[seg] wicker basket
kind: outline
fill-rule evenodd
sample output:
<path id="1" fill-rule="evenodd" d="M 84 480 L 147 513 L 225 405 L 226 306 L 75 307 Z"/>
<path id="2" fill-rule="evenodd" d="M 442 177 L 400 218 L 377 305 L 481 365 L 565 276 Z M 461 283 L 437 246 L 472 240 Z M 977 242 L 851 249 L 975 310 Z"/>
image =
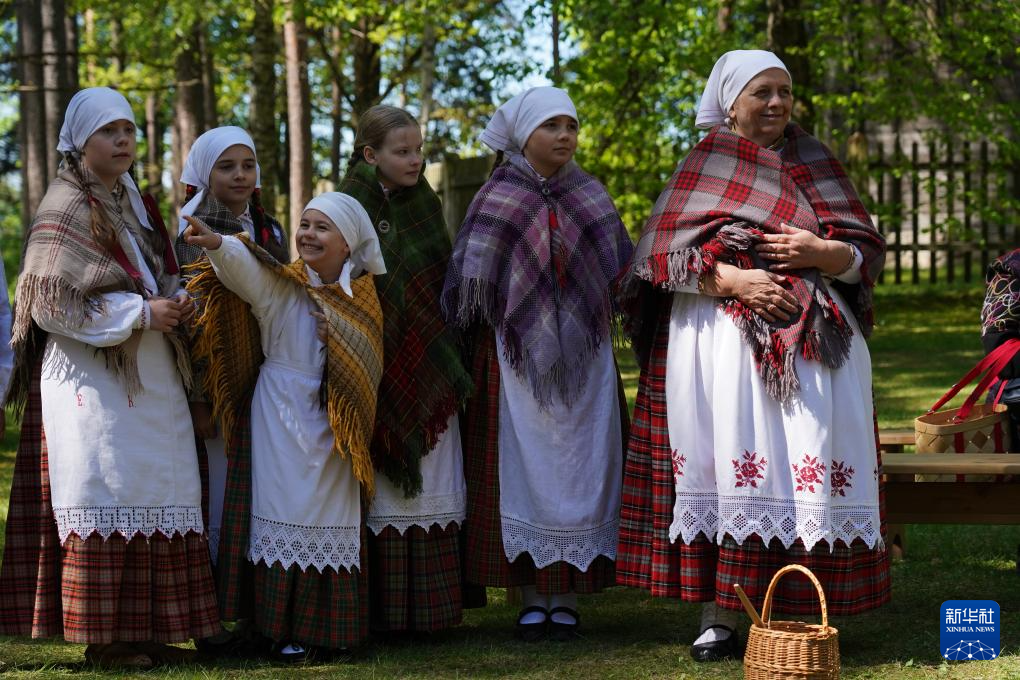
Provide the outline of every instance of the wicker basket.
<path id="1" fill-rule="evenodd" d="M 991 403 L 981 404 L 977 403 L 998 375 L 1002 368 L 1020 348 L 1020 341 L 1010 340 L 994 350 L 981 360 L 972 370 L 944 394 L 927 413 L 915 419 L 916 453 L 1001 453 L 1007 451 L 1005 414 L 1008 408 L 999 402 L 1005 382 L 1001 380 L 999 392 Z M 938 410 L 953 399 L 964 387 L 983 375 L 970 395 L 959 409 Z M 966 481 L 993 481 L 995 476 L 981 475 L 967 475 Z M 925 476 L 924 481 L 953 481 L 953 475 Z M 956 479 L 963 482 L 963 475 L 957 475 Z"/>
<path id="2" fill-rule="evenodd" d="M 812 572 L 801 565 L 788 565 L 777 572 L 770 584 L 765 596 L 761 618 L 762 624 L 753 623 L 750 629 L 744 659 L 745 678 L 752 680 L 834 680 L 840 677 L 840 661 L 837 629 L 828 625 L 827 604 L 821 585 Z M 795 571 L 803 573 L 812 581 L 818 593 L 821 607 L 821 625 L 792 621 L 771 621 L 771 611 L 773 594 L 779 580 L 786 575 Z"/>

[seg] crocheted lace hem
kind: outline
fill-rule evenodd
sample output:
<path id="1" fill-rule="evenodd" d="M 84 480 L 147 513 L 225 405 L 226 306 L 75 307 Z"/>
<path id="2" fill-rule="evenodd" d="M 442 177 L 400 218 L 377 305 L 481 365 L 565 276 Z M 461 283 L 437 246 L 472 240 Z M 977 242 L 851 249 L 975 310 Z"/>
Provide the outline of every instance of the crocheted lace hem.
<path id="1" fill-rule="evenodd" d="M 384 503 L 375 503 L 370 507 L 366 523 L 369 530 L 376 536 L 388 527 L 394 527 L 402 536 L 411 526 L 418 526 L 427 531 L 433 526 L 437 525 L 444 530 L 451 524 L 461 525 L 466 515 L 466 494 L 464 492 L 445 495 L 398 499 Z"/>
<path id="2" fill-rule="evenodd" d="M 678 493 L 669 534 L 671 543 L 681 538 L 684 543 L 691 543 L 700 533 L 719 542 L 727 533 L 739 544 L 752 535 L 757 535 L 766 543 L 777 537 L 787 550 L 797 539 L 801 539 L 806 549 L 811 550 L 817 543 L 824 542 L 832 549 L 837 540 L 849 545 L 858 538 L 872 549 L 883 549 L 878 505 L 812 503 L 800 500 L 727 496 L 705 493 Z"/>
<path id="3" fill-rule="evenodd" d="M 260 561 L 271 567 L 278 563 L 284 570 L 296 564 L 303 572 L 312 566 L 322 573 L 328 567 L 338 572 L 341 568 L 349 571 L 360 566 L 361 535 L 359 526 L 343 526 L 323 527 L 292 524 L 265 519 L 253 514 L 251 518 L 251 531 L 249 551 L 249 559 L 256 564 Z"/>
<path id="4" fill-rule="evenodd" d="M 53 508 L 53 513 L 58 529 L 59 540 L 62 544 L 73 534 L 84 540 L 94 534 L 99 534 L 105 541 L 116 533 L 128 540 L 140 534 L 147 539 L 158 533 L 168 538 L 193 532 L 203 535 L 204 529 L 200 507 L 170 505 L 166 506 L 74 506 Z"/>
<path id="5" fill-rule="evenodd" d="M 553 529 L 534 525 L 512 517 L 502 516 L 501 521 L 503 547 L 508 560 L 512 562 L 523 553 L 530 554 L 537 568 L 543 568 L 561 560 L 568 563 L 585 572 L 599 555 L 615 560 L 617 547 L 619 523 L 618 518 L 591 528 Z"/>

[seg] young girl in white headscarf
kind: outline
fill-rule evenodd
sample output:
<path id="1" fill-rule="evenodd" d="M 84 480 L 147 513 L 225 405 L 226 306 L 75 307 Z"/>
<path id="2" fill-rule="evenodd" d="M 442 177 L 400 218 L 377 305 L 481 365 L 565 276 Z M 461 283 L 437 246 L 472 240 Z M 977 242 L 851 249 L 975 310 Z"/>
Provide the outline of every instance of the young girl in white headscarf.
<path id="1" fill-rule="evenodd" d="M 573 638 L 579 624 L 576 594 L 597 592 L 613 584 L 620 497 L 623 437 L 621 421 L 627 419 L 610 341 L 613 312 L 609 286 L 631 254 L 631 241 L 604 187 L 573 163 L 579 127 L 576 109 L 564 90 L 540 86 L 516 96 L 498 110 L 482 135 L 482 141 L 505 157 L 473 201 L 455 243 L 443 296 L 446 318 L 474 336 L 472 373 L 477 389 L 465 412 L 464 454 L 468 487 L 467 580 L 489 586 L 521 586 L 525 605 L 517 619 L 516 634 L 524 640 Z"/>
<path id="2" fill-rule="evenodd" d="M 68 107 L 58 144 L 64 160 L 40 205 L 30 230 L 17 291 L 13 343 L 17 355 L 16 381 L 9 399 L 19 406 L 26 405 L 11 502 L 0 587 L 0 629 L 3 633 L 41 637 L 62 634 L 70 642 L 87 643 L 86 658 L 102 665 L 140 667 L 187 656 L 185 650 L 165 645 L 207 636 L 220 629 L 201 514 L 199 473 L 183 378 L 188 372 L 185 344 L 179 329 L 189 322 L 194 308 L 180 288 L 171 242 L 150 198 L 144 202 L 129 172 L 135 157 L 136 130 L 132 111 L 124 96 L 108 88 L 90 88 L 75 94 Z"/>
<path id="3" fill-rule="evenodd" d="M 187 188 L 187 201 L 181 210 L 175 249 L 186 281 L 190 278 L 188 266 L 205 256 L 201 249 L 187 244 L 182 235 L 188 224 L 185 217 L 194 216 L 215 232 L 226 235 L 245 234 L 279 262 L 286 263 L 291 260 L 285 232 L 275 219 L 263 209 L 260 198 L 261 174 L 254 143 L 244 128 L 224 125 L 207 131 L 196 139 L 187 156 L 180 180 Z M 202 441 L 199 447 L 200 461 L 205 462 L 204 477 L 209 543 L 217 584 L 219 606 L 223 620 L 232 621 L 251 617 L 250 571 L 247 566 L 248 508 L 251 490 L 250 459 L 244 455 L 245 448 L 231 442 L 230 451 L 222 428 L 217 427 L 204 386 L 206 375 L 202 362 L 193 363 L 194 384 L 188 399 L 196 433 Z M 203 651 L 212 652 L 238 637 L 219 636 L 201 643 Z M 249 441 L 247 418 L 238 425 L 246 430 L 240 440 Z M 203 328 L 195 328 L 193 342 L 199 345 Z M 244 629 L 234 626 L 235 634 Z M 231 361 L 232 353 L 223 360 Z"/>
<path id="4" fill-rule="evenodd" d="M 284 660 L 303 660 L 316 648 L 348 648 L 362 641 L 368 632 L 367 590 L 362 565 L 362 490 L 370 498 L 374 483 L 368 448 L 374 423 L 376 396 L 382 369 L 382 316 L 372 275 L 386 272 L 373 227 L 357 200 L 336 192 L 316 196 L 306 207 L 295 236 L 300 260 L 282 266 L 245 236 L 219 236 L 191 216 L 184 237 L 188 244 L 204 248 L 209 258 L 188 287 L 205 297 L 202 320 L 213 342 L 206 355 L 210 371 L 221 385 L 238 377 L 224 372 L 222 358 L 240 344 L 231 339 L 234 327 L 249 317 L 233 316 L 221 293 L 224 286 L 247 303 L 257 322 L 263 356 L 251 405 L 251 522 L 248 557 L 255 566 L 254 622 L 256 629 L 274 641 L 274 655 Z M 238 408 L 238 404 L 217 401 L 241 390 L 227 390 L 211 395 L 216 412 Z"/>

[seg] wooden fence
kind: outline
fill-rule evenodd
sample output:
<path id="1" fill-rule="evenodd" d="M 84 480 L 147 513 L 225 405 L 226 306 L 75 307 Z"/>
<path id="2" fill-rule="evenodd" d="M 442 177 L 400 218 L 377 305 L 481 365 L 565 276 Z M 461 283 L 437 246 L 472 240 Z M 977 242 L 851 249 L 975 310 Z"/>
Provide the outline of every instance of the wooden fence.
<path id="1" fill-rule="evenodd" d="M 991 143 L 946 143 L 894 140 L 872 144 L 867 162 L 858 167 L 848 163 L 848 170 L 888 242 L 886 269 L 879 282 L 887 283 L 934 283 L 940 280 L 973 282 L 981 280 L 990 261 L 1020 245 L 1020 163 L 1002 160 Z M 493 157 L 459 158 L 454 156 L 427 168 L 427 177 L 443 201 L 444 214 L 452 238 L 463 219 L 471 200 L 489 175 Z"/>
<path id="2" fill-rule="evenodd" d="M 923 141 L 905 142 L 896 139 L 874 146 L 870 155 L 866 177 L 854 177 L 860 191 L 867 183 L 866 200 L 888 242 L 886 270 L 880 280 L 889 283 L 934 283 L 940 280 L 973 282 L 981 280 L 990 261 L 1020 244 L 1020 164 L 1000 158 L 994 146 L 986 141 L 972 143 Z"/>

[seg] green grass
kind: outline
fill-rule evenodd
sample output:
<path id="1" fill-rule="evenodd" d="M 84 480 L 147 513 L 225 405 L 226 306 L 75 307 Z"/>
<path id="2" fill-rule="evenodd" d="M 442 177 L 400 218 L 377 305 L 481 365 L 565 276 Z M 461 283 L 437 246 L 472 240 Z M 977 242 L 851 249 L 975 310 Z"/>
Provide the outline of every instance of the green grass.
<path id="1" fill-rule="evenodd" d="M 980 359 L 983 353 L 980 340 L 980 312 L 983 300 L 983 286 L 938 284 L 934 286 L 885 285 L 876 290 L 876 328 L 869 344 L 872 357 L 876 407 L 880 428 L 912 427 L 914 418 L 926 411 L 940 396 Z"/>
<path id="2" fill-rule="evenodd" d="M 466 612 L 464 625 L 426 640 L 368 643 L 348 661 L 286 668 L 255 660 L 151 671 L 139 677 L 172 678 L 564 678 L 609 680 L 619 678 L 724 679 L 741 677 L 741 664 L 697 665 L 688 659 L 688 646 L 698 626 L 698 606 L 653 598 L 637 590 L 617 588 L 597 596 L 580 598 L 585 638 L 572 644 L 541 643 L 530 646 L 513 641 L 509 632 L 516 608 L 507 604 L 501 590 L 490 590 L 490 607 Z M 857 617 L 833 619 L 840 632 L 844 678 L 877 680 L 945 678 L 1003 680 L 1020 676 L 1020 576 L 1015 569 L 1020 527 L 931 527 L 911 526 L 908 558 L 893 567 L 893 603 L 877 611 Z M 879 326 L 871 343 L 879 417 L 883 427 L 905 427 L 981 356 L 977 322 L 981 299 L 980 288 L 940 286 L 934 288 L 884 287 L 878 291 Z M 943 664 L 938 655 L 939 604 L 946 599 L 994 599 L 1002 606 L 1002 656 L 998 661 L 963 664 Z M 3 678 L 120 678 L 128 675 L 97 672 L 82 665 L 82 647 L 61 642 L 0 638 L 0 672 Z M 0 495 L 8 491 L 13 461 L 14 434 L 9 432 L 0 456 Z M 637 370 L 627 353 L 621 353 L 621 367 L 631 402 L 636 391 Z M 6 518 L 6 497 L 0 496 L 0 517 Z"/>

